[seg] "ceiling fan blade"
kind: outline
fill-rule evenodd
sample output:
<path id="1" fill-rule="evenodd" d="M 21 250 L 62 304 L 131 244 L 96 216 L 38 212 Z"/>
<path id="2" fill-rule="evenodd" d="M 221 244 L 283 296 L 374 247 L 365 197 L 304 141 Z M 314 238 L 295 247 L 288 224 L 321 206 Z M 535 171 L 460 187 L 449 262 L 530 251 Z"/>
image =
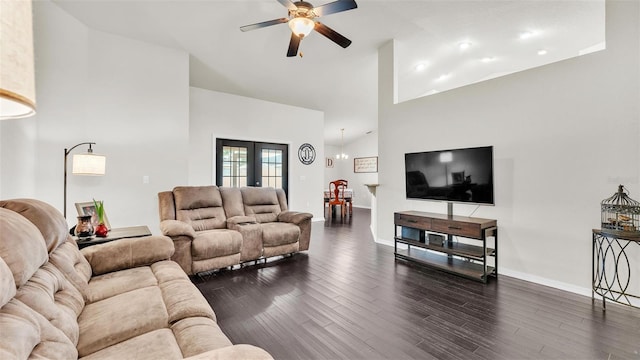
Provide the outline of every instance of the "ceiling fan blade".
<path id="1" fill-rule="evenodd" d="M 334 42 L 343 48 L 347 48 L 352 42 L 348 39 L 320 22 L 316 22 L 314 29 L 318 32 Z"/>
<path id="2" fill-rule="evenodd" d="M 292 32 L 290 42 L 287 54 L 287 57 L 294 57 L 297 55 L 299 46 L 301 40 L 300 37 L 293 33 Z"/>
<path id="3" fill-rule="evenodd" d="M 240 27 L 240 30 L 244 32 L 253 30 L 270 26 L 288 22 L 290 20 L 286 18 L 279 18 L 281 19 L 277 19 L 258 23 L 249 25 L 247 25 Z"/>
<path id="4" fill-rule="evenodd" d="M 314 13 L 319 17 L 324 16 L 335 13 L 349 10 L 357 8 L 357 3 L 353 0 L 339 0 L 337 1 L 320 6 L 313 9 Z"/>
<path id="5" fill-rule="evenodd" d="M 289 10 L 293 10 L 293 11 L 297 10 L 297 6 L 290 0 L 276 0 L 284 6 L 288 8 Z"/>

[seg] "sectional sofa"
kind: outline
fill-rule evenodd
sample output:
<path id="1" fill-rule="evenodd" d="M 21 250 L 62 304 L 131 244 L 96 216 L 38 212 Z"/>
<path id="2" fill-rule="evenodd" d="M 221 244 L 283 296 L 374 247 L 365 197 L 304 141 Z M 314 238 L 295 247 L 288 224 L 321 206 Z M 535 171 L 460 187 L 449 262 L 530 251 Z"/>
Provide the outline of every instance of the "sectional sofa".
<path id="1" fill-rule="evenodd" d="M 171 259 L 176 261 L 188 275 L 192 275 L 270 257 L 308 250 L 310 241 L 312 213 L 289 211 L 284 190 L 267 187 L 249 187 L 235 188 L 211 186 L 179 186 L 172 190 L 159 193 L 160 228 L 163 234 L 174 240 L 175 252 Z"/>
<path id="2" fill-rule="evenodd" d="M 271 359 L 270 355 L 262 349 L 249 345 L 233 345 L 217 325 L 214 311 L 177 263 L 169 260 L 174 251 L 173 241 L 165 236 L 152 236 L 114 241 L 80 250 L 68 233 L 67 224 L 61 213 L 48 204 L 35 200 L 21 200 L 0 201 L 0 359 L 182 359 Z"/>

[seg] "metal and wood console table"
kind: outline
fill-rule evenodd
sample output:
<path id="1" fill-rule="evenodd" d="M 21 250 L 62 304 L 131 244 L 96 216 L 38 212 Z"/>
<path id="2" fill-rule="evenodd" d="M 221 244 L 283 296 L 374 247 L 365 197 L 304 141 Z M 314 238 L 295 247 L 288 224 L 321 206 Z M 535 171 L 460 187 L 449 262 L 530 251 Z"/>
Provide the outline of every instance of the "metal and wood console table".
<path id="1" fill-rule="evenodd" d="M 640 309 L 640 293 L 632 294 L 633 286 L 639 287 L 633 281 L 640 281 L 640 264 L 634 263 L 633 258 L 634 251 L 639 249 L 632 250 L 636 245 L 640 248 L 640 235 L 634 235 L 621 231 L 593 229 L 592 261 L 592 302 L 596 294 L 602 297 L 602 303 L 603 311 L 606 310 L 606 300 Z"/>
<path id="2" fill-rule="evenodd" d="M 497 237 L 497 220 L 487 219 L 414 211 L 403 211 L 394 213 L 395 240 L 394 253 L 396 258 L 411 261 L 486 283 L 489 276 L 498 277 Z M 410 238 L 398 233 L 398 229 L 408 228 L 414 231 L 446 235 L 447 239 L 444 243 L 432 243 L 426 240 L 424 233 L 420 234 L 418 238 Z M 454 237 L 464 238 L 464 241 L 453 242 Z M 399 249 L 398 243 L 407 245 L 407 249 Z M 492 244 L 488 244 L 488 237 L 493 237 Z"/>

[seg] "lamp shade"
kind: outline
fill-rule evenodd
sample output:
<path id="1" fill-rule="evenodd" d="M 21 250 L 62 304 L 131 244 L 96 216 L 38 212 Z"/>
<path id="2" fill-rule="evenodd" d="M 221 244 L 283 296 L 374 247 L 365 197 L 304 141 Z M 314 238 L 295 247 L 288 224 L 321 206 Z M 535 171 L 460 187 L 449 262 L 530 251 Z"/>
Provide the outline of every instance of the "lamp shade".
<path id="1" fill-rule="evenodd" d="M 0 4 L 0 120 L 28 117 L 35 114 L 35 86 L 33 41 L 32 10 L 31 0 L 12 0 L 8 1 L 2 0 Z"/>
<path id="2" fill-rule="evenodd" d="M 451 152 L 444 152 L 440 154 L 440 162 L 444 163 L 451 162 L 453 157 L 453 153 Z"/>
<path id="3" fill-rule="evenodd" d="M 289 27 L 294 34 L 300 37 L 305 37 L 309 35 L 315 26 L 315 22 L 309 18 L 301 17 L 295 17 L 288 22 Z"/>
<path id="4" fill-rule="evenodd" d="M 106 162 L 106 157 L 101 155 L 96 155 L 89 153 L 83 154 L 74 154 L 72 164 L 72 173 L 76 175 L 88 175 L 99 176 L 105 174 Z"/>

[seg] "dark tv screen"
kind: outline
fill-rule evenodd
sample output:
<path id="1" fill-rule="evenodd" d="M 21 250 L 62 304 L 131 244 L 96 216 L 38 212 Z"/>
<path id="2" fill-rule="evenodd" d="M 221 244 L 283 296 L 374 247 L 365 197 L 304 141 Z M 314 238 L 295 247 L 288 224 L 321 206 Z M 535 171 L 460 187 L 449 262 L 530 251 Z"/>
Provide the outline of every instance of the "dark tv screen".
<path id="1" fill-rule="evenodd" d="M 493 170 L 493 146 L 412 153 L 405 154 L 406 188 L 406 197 L 410 199 L 418 199 L 485 204 L 494 204 Z"/>

